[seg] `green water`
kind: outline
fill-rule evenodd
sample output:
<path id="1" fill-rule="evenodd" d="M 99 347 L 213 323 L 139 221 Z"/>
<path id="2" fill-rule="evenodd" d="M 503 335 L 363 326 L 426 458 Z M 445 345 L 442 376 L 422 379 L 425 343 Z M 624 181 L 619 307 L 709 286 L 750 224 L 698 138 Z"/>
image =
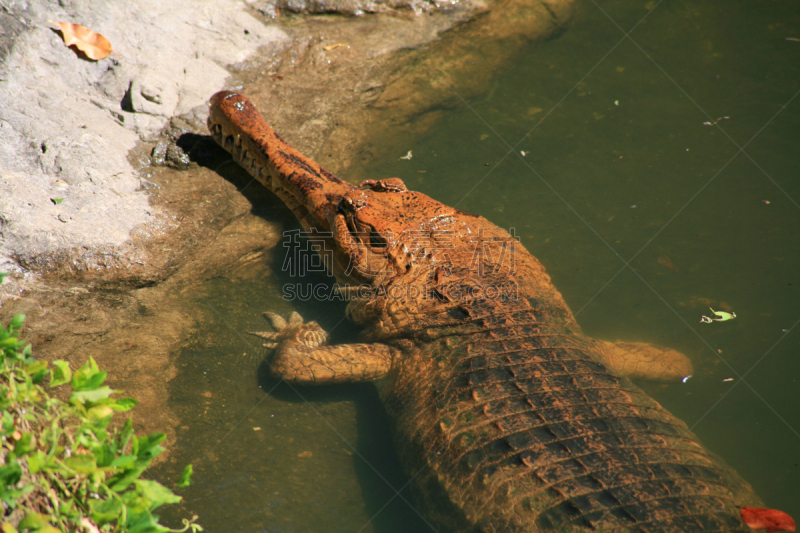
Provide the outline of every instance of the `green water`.
<path id="1" fill-rule="evenodd" d="M 567 32 L 522 54 L 510 69 L 498 77 L 490 91 L 453 112 L 433 131 L 410 146 L 397 146 L 397 157 L 355 170 L 350 180 L 399 176 L 412 188 L 516 231 L 524 245 L 542 261 L 587 333 L 598 338 L 650 341 L 676 348 L 692 358 L 696 372 L 685 384 L 641 386 L 694 430 L 703 442 L 751 482 L 766 504 L 800 517 L 800 297 L 800 96 L 800 10 L 793 1 L 683 1 L 643 2 L 582 2 L 579 15 Z M 400 471 L 387 436 L 387 424 L 376 395 L 368 386 L 296 390 L 269 380 L 258 368 L 258 344 L 243 332 L 266 328 L 260 316 L 262 310 L 296 311 L 332 330 L 335 342 L 352 341 L 355 331 L 342 321 L 342 304 L 281 300 L 281 286 L 293 281 L 280 272 L 285 249 L 278 247 L 263 261 L 205 285 L 197 294 L 197 305 L 206 307 L 209 319 L 177 358 L 180 373 L 171 386 L 171 405 L 182 421 L 175 464 L 196 463 L 195 485 L 185 492 L 187 509 L 198 513 L 209 531 L 275 532 L 330 531 L 416 532 L 430 530 L 409 504 Z M 290 214 L 266 198 L 255 213 L 296 228 Z M 737 313 L 730 322 L 699 323 L 709 306 Z M 413 159 L 399 159 L 411 149 Z"/>

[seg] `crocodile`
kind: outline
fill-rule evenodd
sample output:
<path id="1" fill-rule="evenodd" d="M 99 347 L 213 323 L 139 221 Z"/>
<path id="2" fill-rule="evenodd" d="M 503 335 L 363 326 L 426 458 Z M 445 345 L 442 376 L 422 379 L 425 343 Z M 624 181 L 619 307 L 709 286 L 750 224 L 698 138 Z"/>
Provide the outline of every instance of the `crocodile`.
<path id="1" fill-rule="evenodd" d="M 268 125 L 245 95 L 224 90 L 211 98 L 208 126 L 213 138 L 252 176 L 279 197 L 320 245 L 321 257 L 348 299 L 347 317 L 362 327 L 360 344 L 329 345 L 327 331 L 295 314 L 288 320 L 267 312 L 274 331 L 256 332 L 273 351 L 269 364 L 274 377 L 302 385 L 374 381 L 392 423 L 397 452 L 413 484 L 423 516 L 435 527 L 457 532 L 622 531 L 752 531 L 745 521 L 773 530 L 794 530 L 788 515 L 775 522 L 753 522 L 741 508 L 760 510 L 761 502 L 749 484 L 701 443 L 688 427 L 632 383 L 631 378 L 677 380 L 691 373 L 691 362 L 676 350 L 644 343 L 602 341 L 585 336 L 542 264 L 511 235 L 484 218 L 449 207 L 419 192 L 410 191 L 399 178 L 363 181 L 358 187 L 341 180 L 285 143 Z"/>

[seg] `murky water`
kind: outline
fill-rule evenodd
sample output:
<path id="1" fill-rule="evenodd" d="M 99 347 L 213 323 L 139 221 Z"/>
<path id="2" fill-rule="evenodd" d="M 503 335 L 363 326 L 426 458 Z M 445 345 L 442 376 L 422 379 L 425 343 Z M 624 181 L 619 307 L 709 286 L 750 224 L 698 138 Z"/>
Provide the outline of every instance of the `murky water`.
<path id="1" fill-rule="evenodd" d="M 437 129 L 411 146 L 397 146 L 397 158 L 356 170 L 349 180 L 398 176 L 411 188 L 515 230 L 524 245 L 543 262 L 587 333 L 600 338 L 651 341 L 681 350 L 694 360 L 695 375 L 684 384 L 642 387 L 690 426 L 715 451 L 752 483 L 767 505 L 800 515 L 800 349 L 800 236 L 800 96 L 800 12 L 792 2 L 686 1 L 584 2 L 575 24 L 561 36 L 526 52 L 489 92 L 452 113 Z M 210 531 L 346 531 L 415 532 L 429 529 L 413 509 L 398 468 L 378 398 L 369 387 L 293 388 L 273 382 L 257 369 L 261 349 L 247 331 L 267 328 L 260 311 L 298 312 L 333 331 L 334 343 L 351 340 L 355 332 L 344 322 L 343 303 L 281 299 L 284 286 L 298 282 L 281 272 L 286 250 L 280 248 L 265 261 L 205 285 L 194 298 L 209 311 L 192 342 L 176 357 L 182 371 L 171 387 L 171 405 L 184 422 L 172 461 L 196 463 L 195 485 L 184 491 L 187 509 L 197 512 Z M 262 213 L 294 229 L 291 214 L 266 200 Z M 700 323 L 711 307 L 737 313 L 731 322 Z M 302 283 L 327 283 L 323 274 Z M 413 159 L 399 159 L 411 149 Z"/>

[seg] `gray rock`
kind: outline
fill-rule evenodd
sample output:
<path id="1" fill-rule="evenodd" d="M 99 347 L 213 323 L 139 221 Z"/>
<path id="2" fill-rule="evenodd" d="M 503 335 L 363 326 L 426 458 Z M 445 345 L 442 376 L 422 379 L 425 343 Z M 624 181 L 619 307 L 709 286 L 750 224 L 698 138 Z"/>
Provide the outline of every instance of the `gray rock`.
<path id="1" fill-rule="evenodd" d="M 69 250 L 102 247 L 109 250 L 128 241 L 132 230 L 156 222 L 146 191 L 127 157 L 140 140 L 153 140 L 173 116 L 204 108 L 209 96 L 224 86 L 228 74 L 225 66 L 241 62 L 264 44 L 288 39 L 278 27 L 268 27 L 248 14 L 246 3 L 234 0 L 179 1 L 143 0 L 133 3 L 122 0 L 86 0 L 64 1 L 33 0 L 14 3 L 0 14 L 0 211 L 0 271 L 24 272 L 26 268 L 58 268 L 59 261 L 70 260 Z M 76 21 L 107 37 L 119 55 L 98 61 L 81 60 L 47 21 Z M 168 160 L 181 167 L 187 163 L 186 154 L 174 149 Z M 205 122 L 205 116 L 195 118 L 198 124 Z M 55 205 L 51 198 L 64 198 Z"/>
<path id="2" fill-rule="evenodd" d="M 130 100 L 133 112 L 142 113 L 168 118 L 172 115 L 176 108 L 179 100 L 178 91 L 178 80 L 151 69 L 146 69 L 136 75 L 130 85 Z"/>

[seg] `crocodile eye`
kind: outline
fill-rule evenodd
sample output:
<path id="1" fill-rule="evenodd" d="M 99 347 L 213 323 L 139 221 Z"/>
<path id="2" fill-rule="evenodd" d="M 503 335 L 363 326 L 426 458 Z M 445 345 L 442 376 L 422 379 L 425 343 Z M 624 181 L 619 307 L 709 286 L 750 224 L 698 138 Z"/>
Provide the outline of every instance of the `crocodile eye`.
<path id="1" fill-rule="evenodd" d="M 339 212 L 344 213 L 353 213 L 357 210 L 367 205 L 365 200 L 360 198 L 356 199 L 346 196 L 344 196 L 339 203 L 337 208 Z"/>
<path id="2" fill-rule="evenodd" d="M 387 248 L 388 244 L 384 238 L 378 233 L 374 229 L 370 231 L 369 239 L 370 247 L 375 248 L 383 249 Z"/>
<path id="3" fill-rule="evenodd" d="M 337 210 L 341 213 L 345 214 L 350 213 L 355 213 L 355 207 L 353 202 L 351 198 L 344 196 L 340 201 L 338 205 Z"/>

